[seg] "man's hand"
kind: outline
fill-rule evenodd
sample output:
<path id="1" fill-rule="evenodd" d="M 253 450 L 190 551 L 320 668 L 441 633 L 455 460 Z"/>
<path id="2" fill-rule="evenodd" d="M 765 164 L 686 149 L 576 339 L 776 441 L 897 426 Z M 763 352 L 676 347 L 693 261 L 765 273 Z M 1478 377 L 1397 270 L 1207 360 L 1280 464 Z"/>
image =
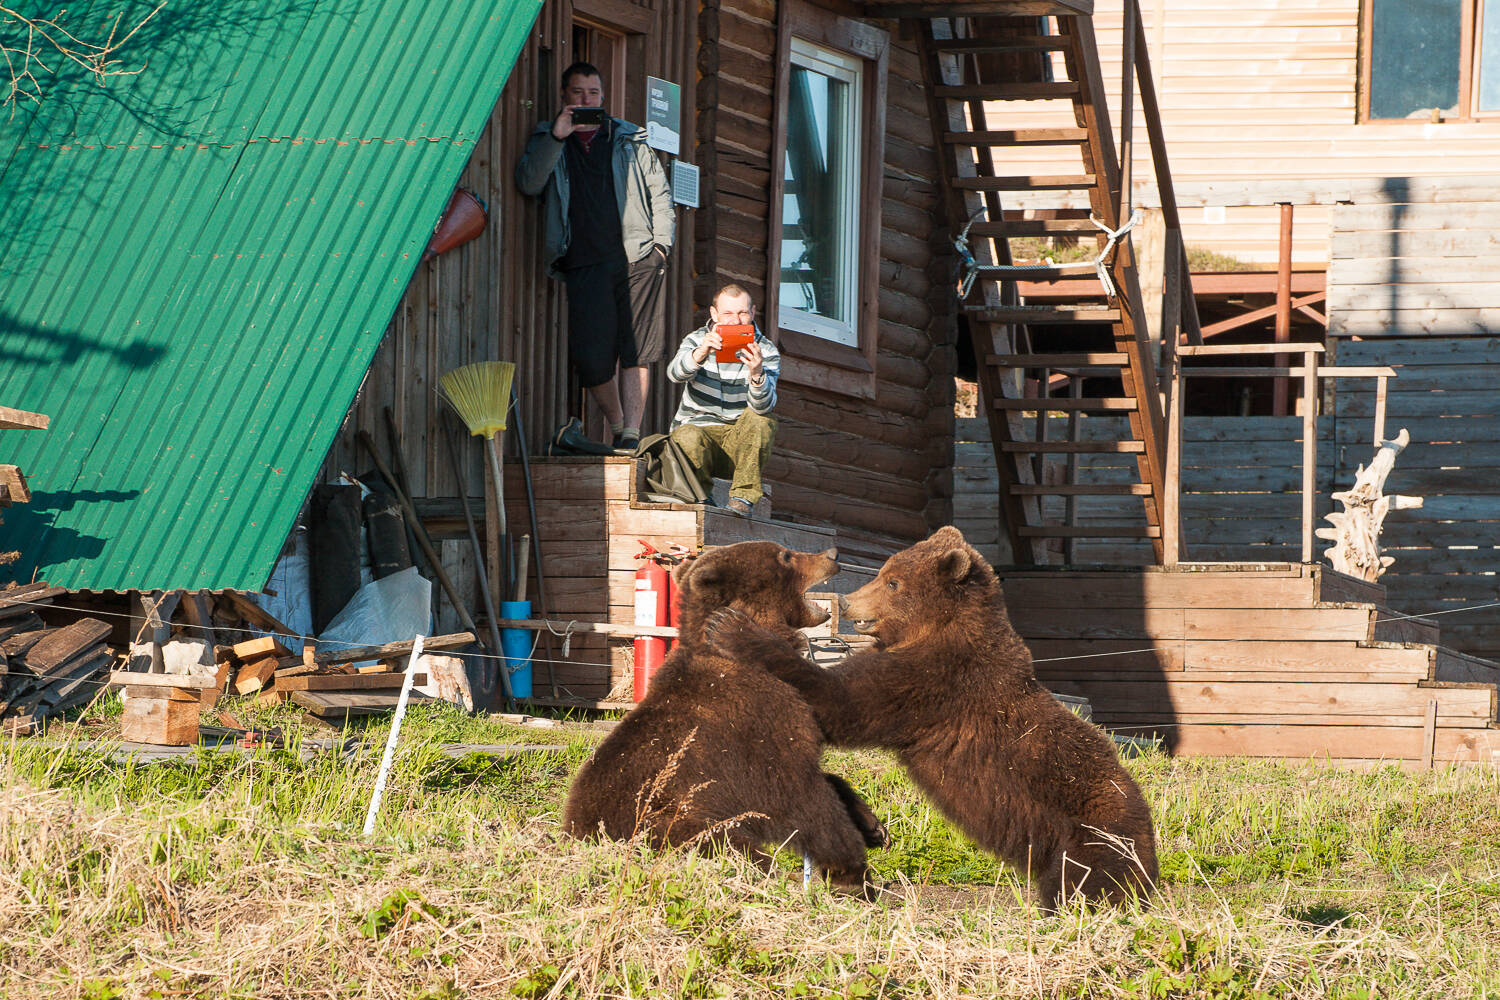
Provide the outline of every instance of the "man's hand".
<path id="1" fill-rule="evenodd" d="M 752 384 L 758 386 L 764 382 L 764 361 L 761 350 L 753 339 L 749 344 L 737 351 L 737 357 L 747 365 L 749 379 Z"/>
<path id="2" fill-rule="evenodd" d="M 575 107 L 580 107 L 584 105 L 568 105 L 563 108 L 553 123 L 551 131 L 553 136 L 559 141 L 564 140 L 576 130 L 572 120 L 572 113 Z"/>
<path id="3" fill-rule="evenodd" d="M 716 331 L 710 330 L 705 336 L 703 340 L 692 353 L 693 361 L 700 367 L 705 363 L 710 353 L 719 349 L 723 346 L 722 338 Z"/>

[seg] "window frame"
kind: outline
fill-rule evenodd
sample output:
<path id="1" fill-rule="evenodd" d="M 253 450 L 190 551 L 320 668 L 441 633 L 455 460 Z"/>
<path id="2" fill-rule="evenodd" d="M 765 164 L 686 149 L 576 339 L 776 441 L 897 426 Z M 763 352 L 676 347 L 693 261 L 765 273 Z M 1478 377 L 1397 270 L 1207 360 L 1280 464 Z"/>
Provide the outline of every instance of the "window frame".
<path id="1" fill-rule="evenodd" d="M 1479 82 L 1478 48 L 1482 37 L 1481 26 L 1484 5 L 1482 0 L 1460 0 L 1460 25 L 1458 79 L 1458 109 L 1456 113 L 1438 117 L 1437 122 L 1470 122 L 1500 119 L 1500 110 L 1476 111 Z M 1381 118 L 1372 116 L 1370 109 L 1374 8 L 1376 0 L 1361 0 L 1359 28 L 1359 75 L 1356 108 L 1357 122 L 1365 124 L 1388 124 L 1401 123 L 1424 125 L 1435 123 L 1432 117 Z"/>
<path id="2" fill-rule="evenodd" d="M 813 6 L 805 0 L 791 0 L 782 6 L 778 26 L 769 222 L 763 323 L 771 328 L 782 353 L 782 380 L 864 398 L 874 398 L 878 342 L 881 209 L 884 171 L 885 99 L 888 71 L 889 33 L 872 25 Z M 855 272 L 857 276 L 855 346 L 848 346 L 814 335 L 780 326 L 781 250 L 785 191 L 786 113 L 792 66 L 792 38 L 860 60 L 863 66 L 855 118 L 860 128 Z"/>

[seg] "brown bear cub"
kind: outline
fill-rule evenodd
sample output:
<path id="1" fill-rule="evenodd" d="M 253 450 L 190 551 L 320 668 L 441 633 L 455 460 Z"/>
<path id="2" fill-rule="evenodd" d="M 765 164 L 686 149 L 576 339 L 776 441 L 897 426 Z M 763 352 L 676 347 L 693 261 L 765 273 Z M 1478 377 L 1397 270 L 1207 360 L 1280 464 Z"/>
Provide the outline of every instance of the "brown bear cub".
<path id="1" fill-rule="evenodd" d="M 745 542 L 712 549 L 677 569 L 680 598 L 680 643 L 653 677 L 648 693 L 581 767 L 570 788 L 563 821 L 565 831 L 576 838 L 603 834 L 622 841 L 643 833 L 651 845 L 731 845 L 765 864 L 764 845 L 791 847 L 838 888 L 870 894 L 864 849 L 889 843 L 885 830 L 869 807 L 844 780 L 820 770 L 822 734 L 812 712 L 791 687 L 761 669 L 711 651 L 704 643 L 703 626 L 712 612 L 734 608 L 789 650 L 799 629 L 823 623 L 829 616 L 802 597 L 805 590 L 837 573 L 836 552 L 797 553 L 770 542 Z"/>
<path id="2" fill-rule="evenodd" d="M 846 598 L 844 615 L 877 641 L 875 651 L 857 653 L 826 670 L 804 660 L 784 638 L 731 611 L 715 615 L 707 627 L 709 645 L 746 664 L 758 663 L 802 692 L 831 744 L 848 746 L 879 746 L 894 749 L 919 787 L 968 837 L 1036 879 L 1044 904 L 1052 909 L 1078 892 L 1090 901 L 1148 897 L 1158 874 L 1152 822 L 1147 803 L 1104 734 L 1063 707 L 1036 680 L 1029 650 L 1011 626 L 995 572 L 957 530 L 945 526 L 928 539 L 890 557 L 873 582 Z"/>

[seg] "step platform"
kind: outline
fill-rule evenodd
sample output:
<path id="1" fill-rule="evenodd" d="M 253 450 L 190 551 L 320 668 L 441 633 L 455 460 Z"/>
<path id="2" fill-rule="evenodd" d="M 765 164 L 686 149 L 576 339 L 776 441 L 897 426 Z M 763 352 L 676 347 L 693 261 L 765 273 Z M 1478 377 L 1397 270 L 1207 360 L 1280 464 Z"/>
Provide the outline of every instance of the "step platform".
<path id="1" fill-rule="evenodd" d="M 1020 568 L 999 570 L 1011 619 L 1033 653 L 1038 676 L 1050 690 L 1089 698 L 1095 721 L 1121 736 L 1158 737 L 1169 752 L 1186 755 L 1315 758 L 1348 764 L 1386 762 L 1421 768 L 1450 763 L 1500 763 L 1500 665 L 1442 647 L 1438 621 L 1400 614 L 1387 605 L 1384 588 L 1319 565 L 1205 563 L 1166 568 Z"/>

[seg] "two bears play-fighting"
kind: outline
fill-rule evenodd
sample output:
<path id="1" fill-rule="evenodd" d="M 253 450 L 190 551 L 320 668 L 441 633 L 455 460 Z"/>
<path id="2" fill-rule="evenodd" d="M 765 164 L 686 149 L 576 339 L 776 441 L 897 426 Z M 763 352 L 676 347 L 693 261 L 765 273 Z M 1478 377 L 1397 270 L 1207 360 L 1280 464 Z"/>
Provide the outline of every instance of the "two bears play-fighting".
<path id="1" fill-rule="evenodd" d="M 1105 735 L 1064 708 L 1035 679 L 1029 651 L 1010 625 L 995 572 L 951 526 L 889 559 L 873 582 L 846 598 L 845 613 L 877 646 L 825 669 L 803 658 L 793 644 L 797 629 L 822 621 L 801 592 L 837 571 L 832 553 L 805 556 L 762 541 L 712 550 L 682 571 L 682 644 L 659 672 L 649 694 L 582 768 L 570 794 L 564 826 L 577 837 L 602 831 L 618 839 L 644 832 L 654 844 L 725 843 L 754 854 L 765 844 L 792 846 L 837 886 L 869 891 L 863 848 L 884 844 L 887 834 L 871 810 L 843 780 L 820 771 L 821 743 L 893 749 L 921 791 L 977 844 L 1034 878 L 1045 906 L 1054 907 L 1076 894 L 1095 902 L 1148 897 L 1158 874 L 1149 806 Z"/>

